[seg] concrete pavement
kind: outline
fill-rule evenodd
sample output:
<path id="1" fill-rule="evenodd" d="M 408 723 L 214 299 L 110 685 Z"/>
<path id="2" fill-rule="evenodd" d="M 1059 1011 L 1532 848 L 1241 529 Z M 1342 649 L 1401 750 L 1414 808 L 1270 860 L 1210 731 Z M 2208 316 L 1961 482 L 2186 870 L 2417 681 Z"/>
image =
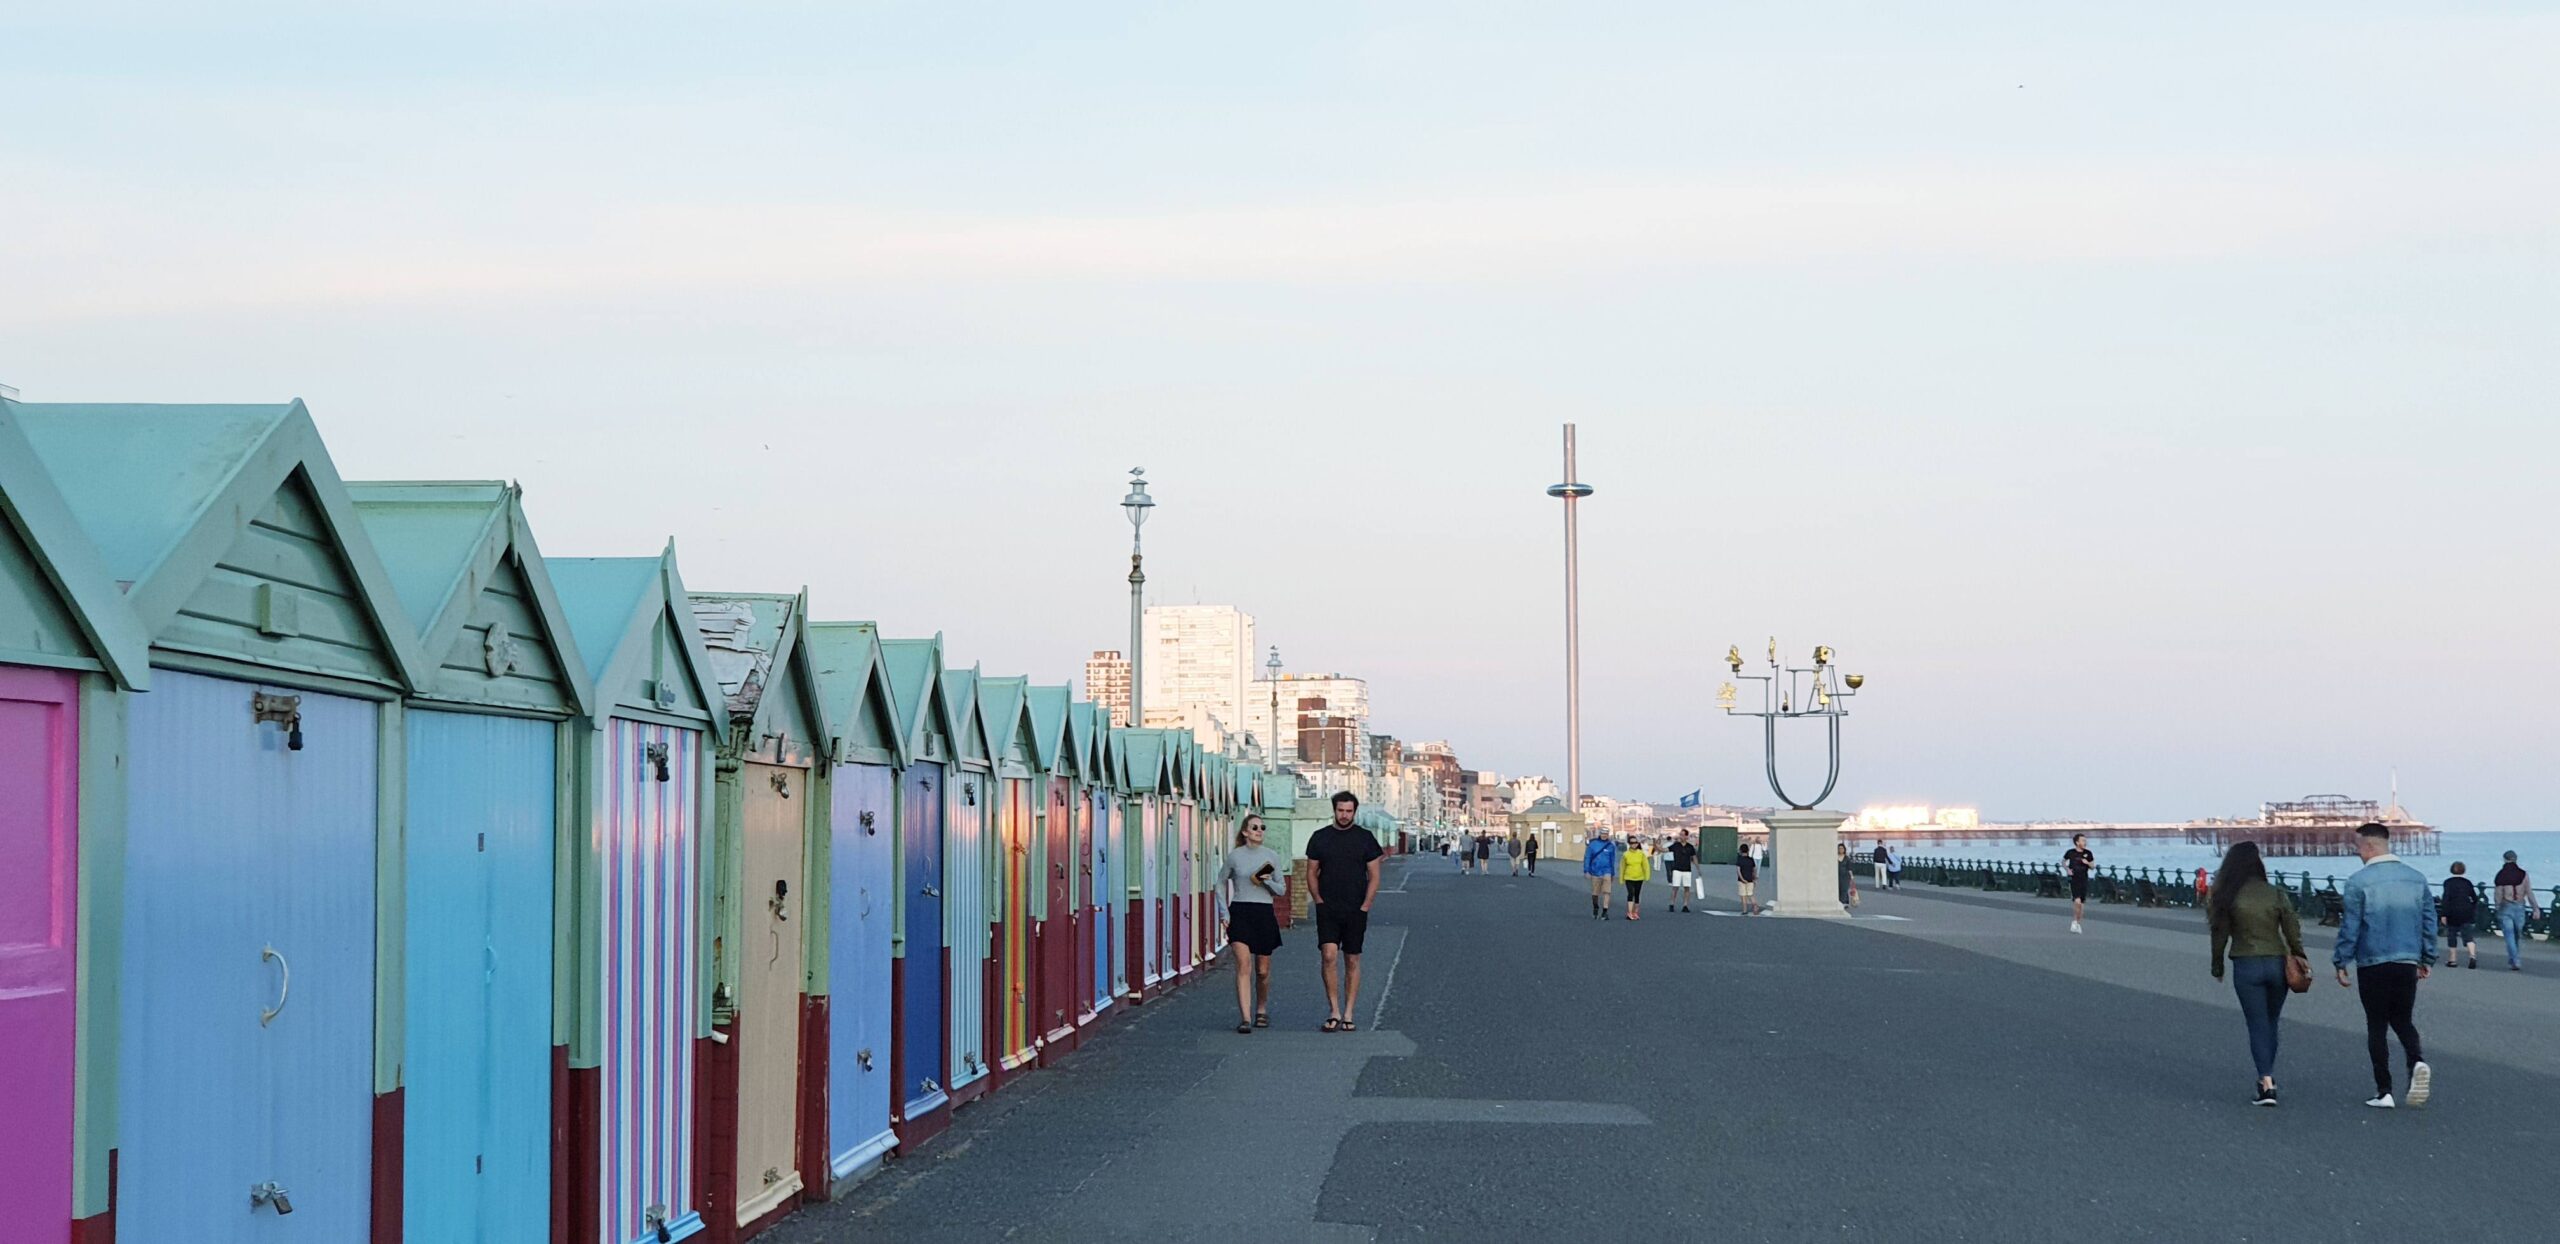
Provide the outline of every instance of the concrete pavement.
<path id="1" fill-rule="evenodd" d="M 832 1206 L 814 1208 L 768 1233 L 771 1241 L 1193 1239 L 2324 1240 L 2444 1235 L 2453 1215 L 2504 1204 L 2524 1221 L 2547 1224 L 2555 1201 L 2543 1173 L 2560 1138 L 2560 1076 L 2548 1040 L 2560 981 L 2485 969 L 2423 986 L 2419 1014 L 2438 1073 L 2437 1101 L 2424 1111 L 2371 1112 L 2360 1019 L 2349 992 L 2324 983 L 2288 1010 L 2279 1110 L 2249 1108 L 2246 1039 L 2229 991 L 2206 977 L 2202 933 L 2096 916 L 2076 938 L 2050 910 L 1935 898 L 1918 888 L 1870 899 L 1851 923 L 1651 913 L 1641 923 L 1592 921 L 1574 875 L 1469 877 L 1430 857 L 1392 863 L 1373 926 L 1363 1033 L 1324 1036 L 1311 927 L 1293 928 L 1276 965 L 1275 1028 L 1238 1037 L 1224 981 L 1204 982 L 1127 1016 L 1086 1049 L 961 1114 L 951 1133 Z"/>

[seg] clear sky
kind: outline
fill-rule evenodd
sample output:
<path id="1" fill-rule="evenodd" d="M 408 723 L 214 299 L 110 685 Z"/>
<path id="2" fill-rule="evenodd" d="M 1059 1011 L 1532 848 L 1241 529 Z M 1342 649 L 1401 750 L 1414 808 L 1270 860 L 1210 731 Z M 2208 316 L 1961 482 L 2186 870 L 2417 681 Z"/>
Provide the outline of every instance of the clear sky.
<path id="1" fill-rule="evenodd" d="M 2190 817 L 2321 791 L 2381 795 L 2395 766 L 2412 810 L 2454 829 L 2555 827 L 2550 770 L 2560 743 L 2554 400 L 2560 384 L 2560 19 L 2548 5 L 1950 4 L 637 5 L 450 2 L 419 6 L 94 4 L 0 14 L 0 377 L 36 400 L 309 400 L 349 478 L 519 478 L 548 552 L 645 555 L 671 533 L 698 588 L 811 589 L 819 612 L 947 637 L 958 660 L 1072 682 L 1089 648 L 1125 645 L 1124 469 L 1147 466 L 1163 502 L 1146 533 L 1157 599 L 1241 604 L 1292 667 L 1368 676 L 1381 726 L 1505 772 L 1562 771 L 1557 424 L 1583 429 L 1586 789 L 1764 801 L 1756 733 L 1711 711 L 1725 644 L 1830 645 L 1867 674 L 1838 803 L 1976 802 L 1988 816 Z"/>

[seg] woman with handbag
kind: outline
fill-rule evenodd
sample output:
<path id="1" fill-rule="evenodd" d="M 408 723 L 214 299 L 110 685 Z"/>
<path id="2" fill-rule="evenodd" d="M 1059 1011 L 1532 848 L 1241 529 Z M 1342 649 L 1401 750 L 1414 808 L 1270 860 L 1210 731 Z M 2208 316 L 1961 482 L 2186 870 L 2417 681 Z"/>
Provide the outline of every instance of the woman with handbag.
<path id="1" fill-rule="evenodd" d="M 2208 905 L 2212 976 L 2223 980 L 2227 954 L 2232 982 L 2246 1021 L 2257 1080 L 2252 1104 L 2269 1107 L 2278 1105 L 2274 1072 L 2278 1053 L 2280 1016 L 2288 993 L 2307 992 L 2311 982 L 2309 962 L 2304 952 L 2299 921 L 2286 894 L 2270 883 L 2258 846 L 2246 840 L 2232 845 L 2210 887 Z"/>

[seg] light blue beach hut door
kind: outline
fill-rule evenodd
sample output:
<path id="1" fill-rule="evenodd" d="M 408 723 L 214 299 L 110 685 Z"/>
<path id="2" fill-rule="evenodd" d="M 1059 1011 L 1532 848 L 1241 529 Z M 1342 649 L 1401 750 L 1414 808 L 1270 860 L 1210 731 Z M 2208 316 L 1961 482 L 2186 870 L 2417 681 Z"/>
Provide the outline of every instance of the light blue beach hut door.
<path id="1" fill-rule="evenodd" d="M 407 715 L 408 1046 L 405 1065 L 405 1234 L 410 1244 L 534 1244 L 549 1238 L 553 863 L 557 726 L 545 720 L 420 710 Z"/>
<path id="2" fill-rule="evenodd" d="M 360 1241 L 369 1237 L 372 1144 L 377 732 L 378 707 L 351 699 L 155 669 L 152 691 L 131 698 L 118 1134 L 120 1239 L 158 1242 Z M 252 1188 L 281 1190 L 294 1212 L 283 1217 L 272 1198 L 253 1205 Z M 255 719 L 259 707 L 298 712 L 298 727 Z"/>
<path id="3" fill-rule="evenodd" d="M 845 1179 L 882 1155 L 888 1147 L 891 1086 L 889 969 L 896 896 L 891 868 L 896 829 L 893 814 L 896 775 L 889 767 L 870 764 L 841 764 L 834 769 L 829 984 L 829 1115 L 830 1179 Z"/>

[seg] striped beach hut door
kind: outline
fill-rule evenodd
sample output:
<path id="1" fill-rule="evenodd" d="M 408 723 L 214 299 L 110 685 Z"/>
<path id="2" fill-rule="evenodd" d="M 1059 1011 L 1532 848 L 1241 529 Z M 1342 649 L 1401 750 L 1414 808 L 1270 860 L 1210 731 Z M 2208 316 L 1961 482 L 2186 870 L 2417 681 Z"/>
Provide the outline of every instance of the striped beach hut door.
<path id="1" fill-rule="evenodd" d="M 603 1143 L 600 1166 L 604 1244 L 643 1244 L 656 1239 L 658 1223 L 687 1228 L 695 1215 L 692 1164 L 693 1040 L 696 987 L 696 868 L 703 740 L 700 731 L 615 717 L 608 724 L 601 854 L 604 897 L 603 1047 L 600 1068 Z"/>
<path id="2" fill-rule="evenodd" d="M 67 1240 L 72 1214 L 73 1095 L 75 1078 L 77 675 L 0 665 L 0 1102 L 8 1102 L 9 1122 L 0 1128 L 0 1202 L 12 1220 L 43 1244 Z"/>
<path id="3" fill-rule="evenodd" d="M 419 709 L 408 714 L 407 937 L 408 1049 L 405 1064 L 405 1238 L 413 1244 L 532 1244 L 549 1238 L 553 878 L 557 728 L 551 721 Z"/>
<path id="4" fill-rule="evenodd" d="M 351 699 L 159 669 L 150 692 L 132 698 L 128 721 L 129 783 L 120 1050 L 118 1236 L 135 1241 L 365 1240 L 369 1236 L 373 1098 L 377 706 Z"/>
<path id="5" fill-rule="evenodd" d="M 1049 779 L 1050 795 L 1043 856 L 1045 911 L 1042 915 L 1040 1013 L 1043 1039 L 1070 1035 L 1082 1008 L 1078 1001 L 1078 935 L 1074 900 L 1084 883 L 1072 779 L 1060 777 Z"/>

